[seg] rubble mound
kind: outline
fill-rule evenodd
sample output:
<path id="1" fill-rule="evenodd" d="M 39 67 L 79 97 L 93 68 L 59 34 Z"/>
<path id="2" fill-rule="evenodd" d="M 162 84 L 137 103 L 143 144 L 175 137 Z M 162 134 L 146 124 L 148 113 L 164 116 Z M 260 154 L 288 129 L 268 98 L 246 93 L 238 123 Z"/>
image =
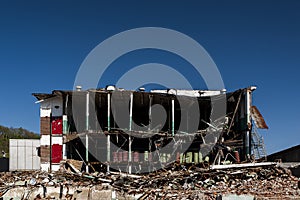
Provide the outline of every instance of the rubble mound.
<path id="1" fill-rule="evenodd" d="M 188 166 L 175 164 L 164 169 L 152 173 L 135 175 L 118 172 L 96 172 L 89 174 L 73 172 L 66 170 L 50 173 L 38 171 L 25 172 L 12 172 L 0 173 L 0 197 L 8 198 L 33 199 L 75 199 L 76 194 L 78 199 L 96 199 L 92 192 L 99 191 L 110 191 L 109 197 L 117 199 L 222 199 L 222 197 L 230 194 L 251 196 L 256 199 L 300 199 L 299 179 L 291 175 L 290 171 L 286 169 L 274 166 L 252 167 L 237 169 L 229 169 L 215 170 L 199 168 L 195 166 Z M 20 194 L 10 192 L 18 187 Z M 89 192 L 81 193 L 87 197 L 79 195 L 85 188 Z M 55 189 L 57 192 L 48 193 Z"/>

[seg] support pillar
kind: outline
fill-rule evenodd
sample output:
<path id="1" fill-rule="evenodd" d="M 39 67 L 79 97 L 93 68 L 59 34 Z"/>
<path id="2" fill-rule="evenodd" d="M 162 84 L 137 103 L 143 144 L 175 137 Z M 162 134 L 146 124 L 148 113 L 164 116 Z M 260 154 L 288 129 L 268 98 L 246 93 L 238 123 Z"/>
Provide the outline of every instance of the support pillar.
<path id="1" fill-rule="evenodd" d="M 109 174 L 110 168 L 110 153 L 111 155 L 110 148 L 111 148 L 110 145 L 110 134 L 109 132 L 111 128 L 110 125 L 110 121 L 111 105 L 111 95 L 109 92 L 107 98 L 108 104 L 108 108 L 107 112 L 108 110 L 107 119 L 107 128 L 108 132 L 107 139 L 107 171 Z"/>
<path id="2" fill-rule="evenodd" d="M 172 123 L 171 121 L 172 125 L 172 135 L 174 138 L 175 130 L 175 103 L 173 98 L 172 101 Z"/>
<path id="3" fill-rule="evenodd" d="M 109 92 L 107 95 L 108 107 L 107 114 L 108 112 L 107 117 L 107 130 L 110 131 L 110 119 L 111 105 L 111 95 Z"/>
<path id="4" fill-rule="evenodd" d="M 130 133 L 129 136 L 129 160 L 128 158 L 129 164 L 129 171 L 128 171 L 130 175 L 132 172 L 132 148 L 131 150 L 132 144 L 132 139 Z M 129 125 L 129 131 L 131 132 L 132 130 L 132 121 L 133 105 L 133 93 L 131 93 L 130 96 L 130 109 L 129 118 L 130 116 Z"/>
<path id="5" fill-rule="evenodd" d="M 110 170 L 110 147 L 111 149 L 110 144 L 110 136 L 108 133 L 107 138 L 107 164 L 108 162 L 107 167 L 107 171 L 109 174 Z"/>
<path id="6" fill-rule="evenodd" d="M 89 165 L 88 167 L 89 163 L 89 140 L 88 136 L 89 126 L 89 92 L 87 92 L 86 97 L 86 135 L 85 139 L 86 155 L 86 172 L 89 173 Z"/>
<path id="7" fill-rule="evenodd" d="M 64 135 L 68 134 L 67 133 L 67 129 L 68 123 L 67 115 L 63 115 L 63 135 Z M 67 159 L 67 145 L 64 141 L 64 139 L 63 140 L 63 158 L 64 160 Z M 65 137 L 63 136 L 63 138 Z"/>
<path id="8" fill-rule="evenodd" d="M 148 131 L 152 130 L 151 129 L 152 117 L 152 95 L 150 95 L 149 98 L 149 111 L 148 115 L 149 113 L 149 118 Z"/>
<path id="9" fill-rule="evenodd" d="M 245 134 L 245 138 L 244 143 L 245 141 L 245 146 L 246 160 L 250 154 L 252 153 L 251 144 L 252 146 L 251 142 L 252 134 L 251 135 L 252 127 L 251 114 L 252 96 L 252 92 L 257 88 L 253 86 L 246 89 L 246 107 L 245 109 L 246 113 L 247 127 L 248 127 L 246 132 Z"/>

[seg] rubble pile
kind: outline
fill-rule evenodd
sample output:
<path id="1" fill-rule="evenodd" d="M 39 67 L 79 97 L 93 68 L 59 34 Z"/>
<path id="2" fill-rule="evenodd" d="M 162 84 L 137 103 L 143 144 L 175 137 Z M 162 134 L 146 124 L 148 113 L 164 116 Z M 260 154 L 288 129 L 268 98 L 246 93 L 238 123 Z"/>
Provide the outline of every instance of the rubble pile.
<path id="1" fill-rule="evenodd" d="M 273 166 L 238 169 L 216 170 L 204 170 L 200 168 L 185 169 L 183 165 L 180 170 L 173 168 L 163 171 L 142 176 L 141 178 L 120 177 L 111 185 L 116 188 L 129 193 L 143 193 L 151 191 L 153 195 L 151 197 L 158 197 L 161 192 L 160 199 L 168 195 L 176 198 L 176 195 L 172 196 L 172 191 L 176 191 L 175 194 L 179 191 L 200 191 L 205 197 L 213 199 L 220 195 L 229 194 L 235 194 L 239 195 L 246 194 L 268 199 L 272 198 L 276 199 L 284 197 L 300 197 L 299 182 L 298 178 L 292 176 L 289 170 Z"/>
<path id="2" fill-rule="evenodd" d="M 117 199 L 188 199 L 215 199 L 222 195 L 231 194 L 235 194 L 240 195 L 245 194 L 254 196 L 258 199 L 274 199 L 300 196 L 299 182 L 298 178 L 292 176 L 288 170 L 274 166 L 259 167 L 236 169 L 208 170 L 194 166 L 189 167 L 182 165 L 175 164 L 159 171 L 147 174 L 134 175 L 117 172 L 96 172 L 89 174 L 67 171 L 63 171 L 50 173 L 38 171 L 28 172 L 12 172 L 0 173 L 0 197 L 5 196 L 5 193 L 13 188 L 23 187 L 29 190 L 38 187 L 44 188 L 43 193 L 35 195 L 35 199 L 51 198 L 47 194 L 47 188 L 52 187 L 61 188 L 60 199 L 71 199 L 72 195 L 68 189 L 69 187 L 82 188 L 95 188 L 98 190 L 110 190 L 115 192 Z M 66 190 L 68 192 L 61 192 Z"/>

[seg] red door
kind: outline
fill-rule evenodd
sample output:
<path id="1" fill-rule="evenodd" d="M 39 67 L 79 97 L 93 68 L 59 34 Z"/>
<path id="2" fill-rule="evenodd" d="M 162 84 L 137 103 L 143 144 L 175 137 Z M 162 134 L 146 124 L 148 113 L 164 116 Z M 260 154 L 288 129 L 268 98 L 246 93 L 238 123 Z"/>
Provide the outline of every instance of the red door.
<path id="1" fill-rule="evenodd" d="M 52 163 L 60 163 L 60 162 L 62 159 L 62 145 L 57 144 L 53 144 L 52 147 Z"/>
<path id="2" fill-rule="evenodd" d="M 52 134 L 62 134 L 63 130 L 63 126 L 62 119 L 58 118 L 57 119 L 53 119 L 52 122 Z"/>

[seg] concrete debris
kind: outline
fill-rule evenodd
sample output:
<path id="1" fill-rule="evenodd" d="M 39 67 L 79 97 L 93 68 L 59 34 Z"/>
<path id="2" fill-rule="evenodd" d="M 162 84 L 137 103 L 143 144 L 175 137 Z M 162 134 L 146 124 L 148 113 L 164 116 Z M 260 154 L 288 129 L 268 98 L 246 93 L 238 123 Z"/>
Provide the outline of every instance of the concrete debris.
<path id="1" fill-rule="evenodd" d="M 265 166 L 216 170 L 199 168 L 193 165 L 189 167 L 177 164 L 174 164 L 166 168 L 149 174 L 130 175 L 125 173 L 113 172 L 109 173 L 103 172 L 95 172 L 91 174 L 73 172 L 64 168 L 59 172 L 48 173 L 39 171 L 23 172 L 12 172 L 0 173 L 0 198 L 7 199 L 92 199 L 195 199 L 225 199 L 230 199 L 230 197 L 237 199 L 276 199 L 300 197 L 300 183 L 298 178 L 292 176 L 289 170 L 274 166 Z M 69 162 L 64 162 L 65 165 Z"/>

